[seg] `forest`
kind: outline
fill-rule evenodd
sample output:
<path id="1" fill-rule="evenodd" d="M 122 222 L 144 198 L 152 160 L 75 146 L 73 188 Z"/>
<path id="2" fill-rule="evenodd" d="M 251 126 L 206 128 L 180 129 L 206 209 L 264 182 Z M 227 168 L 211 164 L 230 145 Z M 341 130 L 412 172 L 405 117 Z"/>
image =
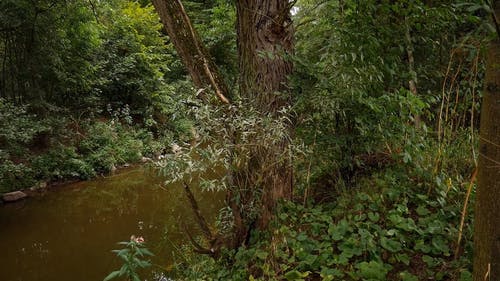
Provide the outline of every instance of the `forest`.
<path id="1" fill-rule="evenodd" d="M 175 225 L 179 239 L 163 234 L 162 239 L 174 245 L 169 261 L 158 261 L 163 244 L 141 233 L 145 225 L 152 229 L 166 227 L 161 223 L 148 223 L 142 216 L 131 238 L 106 236 L 111 241 L 126 241 L 98 249 L 114 259 L 99 280 L 312 280 L 399 280 L 403 281 L 434 280 L 473 281 L 500 280 L 500 65 L 500 0 L 71 0 L 1 0 L 0 5 L 0 196 L 0 242 L 17 224 L 26 224 L 22 231 L 12 231 L 14 242 L 22 233 L 47 231 L 44 227 L 30 227 L 26 209 L 43 203 L 47 214 L 58 213 L 56 194 L 70 203 L 74 194 L 62 191 L 68 183 L 101 181 L 140 167 L 160 178 L 160 192 L 169 192 L 187 211 L 163 224 Z M 133 189 L 114 196 L 98 188 L 86 190 L 107 208 L 95 217 L 118 218 L 139 212 L 139 200 Z M 29 278 L 5 273 L 16 266 L 0 265 L 0 281 L 63 281 L 70 267 L 51 268 L 62 276 L 57 280 L 41 272 Z M 14 248 L 3 257 L 20 266 L 23 256 Z M 153 190 L 153 183 L 131 175 L 129 180 Z M 22 271 L 43 272 L 44 263 L 36 262 Z M 82 203 L 75 198 L 63 212 L 72 213 Z M 90 260 L 101 259 L 75 250 L 72 254 Z M 39 257 L 60 259 L 49 249 Z M 205 211 L 217 199 L 222 198 L 215 211 Z M 150 207 L 172 204 L 153 200 Z M 77 249 L 86 250 L 87 242 L 78 242 Z"/>

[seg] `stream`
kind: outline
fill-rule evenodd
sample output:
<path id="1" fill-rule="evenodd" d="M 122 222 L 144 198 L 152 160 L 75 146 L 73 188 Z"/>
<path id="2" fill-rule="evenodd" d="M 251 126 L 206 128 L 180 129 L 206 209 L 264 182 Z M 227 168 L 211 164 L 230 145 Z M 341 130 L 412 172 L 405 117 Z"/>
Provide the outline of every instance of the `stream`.
<path id="1" fill-rule="evenodd" d="M 163 275 L 161 268 L 170 268 L 175 261 L 182 261 L 182 256 L 186 253 L 179 247 L 188 242 L 179 222 L 184 221 L 193 235 L 198 235 L 199 231 L 193 220 L 193 215 L 180 184 L 163 186 L 164 178 L 159 177 L 154 170 L 146 167 L 135 167 L 122 170 L 114 175 L 89 181 L 73 183 L 52 188 L 42 195 L 29 198 L 19 202 L 0 206 L 0 248 L 2 252 L 0 259 L 0 281 L 101 281 L 112 271 L 118 269 L 122 263 L 111 250 L 120 248 L 117 242 L 129 240 L 132 235 L 145 237 L 147 247 L 156 255 L 150 259 L 154 265 L 142 277 L 146 280 L 171 280 Z M 200 208 L 208 221 L 213 223 L 223 202 L 223 195 L 205 192 L 201 192 L 198 188 L 192 188 Z"/>

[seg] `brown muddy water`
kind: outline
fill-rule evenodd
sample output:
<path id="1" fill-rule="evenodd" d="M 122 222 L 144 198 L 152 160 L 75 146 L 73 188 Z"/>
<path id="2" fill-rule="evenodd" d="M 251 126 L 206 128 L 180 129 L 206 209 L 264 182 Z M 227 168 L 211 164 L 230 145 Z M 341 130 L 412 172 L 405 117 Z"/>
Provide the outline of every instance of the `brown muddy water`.
<path id="1" fill-rule="evenodd" d="M 147 247 L 156 255 L 151 259 L 154 265 L 143 276 L 145 280 L 171 280 L 162 268 L 168 268 L 175 262 L 181 260 L 186 251 L 181 249 L 181 245 L 188 243 L 180 223 L 184 221 L 194 235 L 199 232 L 193 222 L 193 215 L 181 186 L 177 184 L 164 186 L 164 178 L 157 176 L 154 170 L 144 167 L 136 167 L 123 170 L 115 175 L 90 181 L 74 183 L 54 188 L 39 197 L 33 197 L 17 203 L 0 206 L 0 281 L 99 281 L 104 279 L 107 274 L 121 266 L 119 260 L 111 250 L 119 248 L 117 242 L 129 240 L 131 235 L 144 236 Z M 219 209 L 223 203 L 223 194 L 202 192 L 197 188 L 192 188 L 200 207 L 210 222 L 214 222 Z"/>

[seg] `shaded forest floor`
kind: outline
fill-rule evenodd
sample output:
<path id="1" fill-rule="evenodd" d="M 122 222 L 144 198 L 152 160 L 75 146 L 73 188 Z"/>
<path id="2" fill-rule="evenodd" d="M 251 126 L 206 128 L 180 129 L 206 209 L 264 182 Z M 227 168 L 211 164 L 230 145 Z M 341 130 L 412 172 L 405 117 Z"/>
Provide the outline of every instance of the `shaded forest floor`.
<path id="1" fill-rule="evenodd" d="M 227 251 L 218 262 L 202 256 L 179 253 L 178 274 L 180 280 L 401 280 L 405 281 L 424 280 L 472 280 L 472 220 L 473 192 L 469 200 L 462 230 L 460 226 L 464 203 L 474 168 L 473 158 L 468 156 L 471 147 L 468 135 L 462 133 L 444 146 L 432 140 L 422 144 L 420 151 L 414 151 L 412 161 L 403 161 L 403 155 L 393 155 L 394 161 L 383 168 L 358 175 L 349 184 L 344 183 L 322 188 L 304 204 L 301 200 L 283 203 L 270 230 L 264 233 L 254 232 L 249 246 L 233 251 Z M 456 244 L 461 234 L 460 245 Z"/>

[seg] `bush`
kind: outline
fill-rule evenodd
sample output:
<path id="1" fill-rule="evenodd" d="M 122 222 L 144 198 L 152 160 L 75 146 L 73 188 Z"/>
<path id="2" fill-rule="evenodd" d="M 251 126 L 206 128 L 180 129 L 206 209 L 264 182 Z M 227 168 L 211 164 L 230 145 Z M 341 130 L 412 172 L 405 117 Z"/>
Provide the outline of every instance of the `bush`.
<path id="1" fill-rule="evenodd" d="M 29 167 L 22 163 L 17 164 L 8 159 L 7 154 L 2 154 L 4 155 L 0 155 L 0 193 L 8 192 L 27 188 L 32 186 L 35 184 L 35 180 L 33 178 L 33 170 Z M 0 154 L 2 152 L 0 149 Z"/>
<path id="2" fill-rule="evenodd" d="M 140 160 L 144 154 L 151 156 L 162 148 L 161 144 L 155 141 L 151 133 L 141 129 L 137 129 L 131 126 L 121 124 L 120 122 L 112 120 L 108 122 L 97 122 L 91 125 L 87 129 L 87 137 L 79 144 L 79 150 L 85 160 L 98 172 L 109 172 L 113 166 L 136 162 Z"/>
<path id="3" fill-rule="evenodd" d="M 92 166 L 88 163 L 82 160 L 80 156 L 76 152 L 74 147 L 59 146 L 42 155 L 35 157 L 32 162 L 32 168 L 36 173 L 35 177 L 38 179 L 51 181 L 70 178 L 89 179 L 95 176 L 96 174 Z"/>
<path id="4" fill-rule="evenodd" d="M 48 128 L 38 120 L 37 120 L 35 115 L 28 114 L 26 106 L 17 106 L 0 97 L 0 145 L 11 149 L 24 144 L 30 143 L 38 133 L 48 130 Z"/>

